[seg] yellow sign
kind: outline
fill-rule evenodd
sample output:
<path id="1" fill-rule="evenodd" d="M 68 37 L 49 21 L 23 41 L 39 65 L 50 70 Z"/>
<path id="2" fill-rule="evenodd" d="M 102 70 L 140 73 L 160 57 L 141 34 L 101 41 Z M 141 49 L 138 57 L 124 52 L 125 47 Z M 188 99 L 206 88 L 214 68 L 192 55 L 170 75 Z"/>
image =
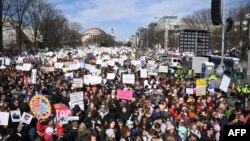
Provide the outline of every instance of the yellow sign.
<path id="1" fill-rule="evenodd" d="M 196 86 L 201 86 L 206 85 L 204 86 L 208 85 L 206 83 L 206 79 L 199 79 L 197 80 L 196 81 Z"/>

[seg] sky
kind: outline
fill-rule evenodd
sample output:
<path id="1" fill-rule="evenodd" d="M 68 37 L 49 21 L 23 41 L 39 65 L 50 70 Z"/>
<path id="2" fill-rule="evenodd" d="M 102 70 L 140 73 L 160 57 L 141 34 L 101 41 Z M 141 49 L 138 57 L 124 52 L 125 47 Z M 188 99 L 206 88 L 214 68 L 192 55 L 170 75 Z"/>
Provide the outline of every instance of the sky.
<path id="1" fill-rule="evenodd" d="M 131 35 L 135 33 L 139 27 L 146 27 L 151 22 L 157 21 L 160 18 L 164 16 L 176 16 L 180 19 L 185 16 L 192 14 L 192 12 L 202 9 L 209 9 L 211 6 L 211 0 L 49 0 L 50 3 L 58 9 L 72 22 L 77 22 L 81 24 L 83 31 L 94 27 L 103 29 L 107 33 L 111 33 L 112 27 L 117 40 L 124 40 L 128 39 Z M 246 4 L 250 0 L 225 0 L 226 7 L 231 7 Z"/>

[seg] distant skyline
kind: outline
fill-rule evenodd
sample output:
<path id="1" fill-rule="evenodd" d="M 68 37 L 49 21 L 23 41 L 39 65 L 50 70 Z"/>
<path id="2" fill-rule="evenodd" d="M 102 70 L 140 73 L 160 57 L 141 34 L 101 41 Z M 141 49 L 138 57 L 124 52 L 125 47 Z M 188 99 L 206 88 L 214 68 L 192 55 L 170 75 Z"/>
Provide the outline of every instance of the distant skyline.
<path id="1" fill-rule="evenodd" d="M 176 16 L 180 19 L 185 16 L 191 14 L 195 11 L 202 9 L 210 9 L 211 5 L 211 0 L 49 0 L 50 3 L 58 9 L 72 22 L 77 22 L 81 24 L 84 30 L 95 27 L 103 29 L 107 33 L 111 34 L 112 27 L 117 40 L 125 40 L 135 33 L 139 27 L 144 26 L 148 26 L 149 23 L 159 19 L 160 18 L 166 16 Z M 226 0 L 226 8 L 230 8 L 236 6 L 243 5 L 250 2 L 248 0 Z M 157 16 L 157 19 L 153 18 Z"/>

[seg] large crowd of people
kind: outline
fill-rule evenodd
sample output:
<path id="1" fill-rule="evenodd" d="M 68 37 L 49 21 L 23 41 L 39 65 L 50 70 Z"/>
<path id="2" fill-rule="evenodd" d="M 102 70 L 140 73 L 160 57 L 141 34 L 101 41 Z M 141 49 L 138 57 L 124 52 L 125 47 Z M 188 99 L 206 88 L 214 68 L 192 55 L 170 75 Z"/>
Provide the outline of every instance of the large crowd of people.
<path id="1" fill-rule="evenodd" d="M 141 69 L 148 69 L 148 59 L 141 60 L 133 56 L 128 52 L 123 52 L 123 62 L 116 61 L 122 56 L 114 53 L 106 55 L 108 58 L 103 56 L 103 54 L 94 53 L 91 55 L 85 55 L 84 58 L 67 53 L 65 56 L 59 58 L 58 55 L 42 56 L 29 55 L 23 58 L 22 63 L 29 63 L 32 67 L 28 70 L 17 70 L 17 58 L 11 58 L 11 62 L 4 69 L 0 69 L 0 93 L 1 97 L 0 106 L 2 112 L 20 111 L 21 115 L 25 113 L 33 116 L 30 122 L 27 123 L 22 121 L 16 122 L 9 116 L 7 125 L 3 125 L 0 118 L 0 135 L 2 141 L 111 141 L 218 141 L 223 140 L 224 125 L 249 125 L 250 121 L 249 102 L 249 95 L 234 91 L 230 89 L 226 92 L 214 87 L 212 92 L 209 87 L 210 79 L 206 80 L 208 85 L 204 95 L 196 95 L 196 80 L 190 75 L 188 77 L 178 77 L 172 72 L 160 72 L 156 69 L 154 73 L 148 74 L 147 77 L 141 77 L 141 72 L 136 65 L 133 64 L 133 60 L 140 60 L 141 62 Z M 43 96 L 48 100 L 50 105 L 63 104 L 70 108 L 73 118 L 65 123 L 55 120 L 56 116 L 51 108 L 51 114 L 47 117 L 44 116 L 40 117 L 36 115 L 30 102 L 35 95 Z M 89 68 L 81 67 L 73 70 L 61 68 L 55 68 L 49 71 L 44 70 L 45 67 L 49 68 L 53 68 L 56 62 L 83 62 L 101 71 L 94 74 Z M 83 101 L 82 105 L 72 105 L 70 95 L 76 92 L 82 92 Z M 88 83 L 84 79 L 86 75 L 94 75 L 101 79 L 101 83 L 97 84 Z M 128 91 L 132 92 L 132 98 L 128 99 L 117 96 L 117 90 Z M 123 74 L 134 74 L 134 83 L 124 83 L 123 78 Z M 83 82 L 82 86 L 76 87 L 73 83 L 73 78 L 82 78 Z M 37 73 L 35 83 L 31 83 L 32 69 L 36 69 Z M 106 77 L 110 73 L 115 74 L 114 79 Z M 68 73 L 73 73 L 73 77 L 64 77 Z M 102 64 L 106 61 L 117 60 L 112 63 Z M 194 91 L 187 93 L 187 88 L 192 89 Z M 155 65 L 160 64 L 156 60 Z M 102 59 L 102 63 L 98 62 Z"/>

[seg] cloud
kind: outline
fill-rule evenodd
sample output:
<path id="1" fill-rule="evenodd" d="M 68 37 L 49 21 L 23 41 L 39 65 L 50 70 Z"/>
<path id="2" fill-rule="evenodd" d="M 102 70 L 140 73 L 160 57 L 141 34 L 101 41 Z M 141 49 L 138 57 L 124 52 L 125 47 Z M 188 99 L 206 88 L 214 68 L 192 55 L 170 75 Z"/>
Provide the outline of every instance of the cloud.
<path id="1" fill-rule="evenodd" d="M 130 33 L 120 33 L 122 34 L 126 34 L 126 36 L 133 33 L 139 26 L 147 26 L 150 22 L 154 21 L 154 17 L 173 16 L 171 15 L 178 16 L 179 19 L 184 16 L 190 14 L 194 11 L 201 9 L 205 9 L 210 8 L 211 0 L 69 0 L 52 0 L 55 4 L 57 8 L 61 9 L 66 16 L 71 20 L 81 23 L 84 28 L 95 27 L 99 27 L 108 30 L 112 28 L 117 28 L 118 31 L 126 31 Z M 123 40 L 125 36 L 119 35 Z M 239 0 L 240 3 L 247 0 Z"/>

